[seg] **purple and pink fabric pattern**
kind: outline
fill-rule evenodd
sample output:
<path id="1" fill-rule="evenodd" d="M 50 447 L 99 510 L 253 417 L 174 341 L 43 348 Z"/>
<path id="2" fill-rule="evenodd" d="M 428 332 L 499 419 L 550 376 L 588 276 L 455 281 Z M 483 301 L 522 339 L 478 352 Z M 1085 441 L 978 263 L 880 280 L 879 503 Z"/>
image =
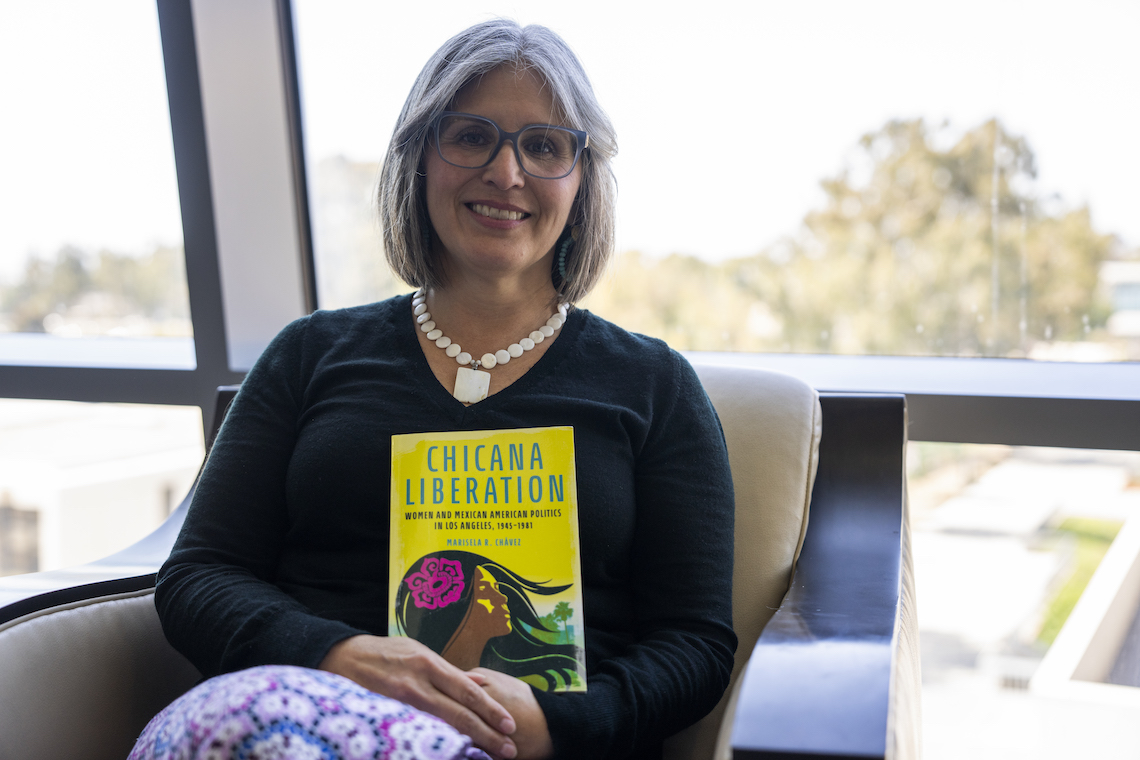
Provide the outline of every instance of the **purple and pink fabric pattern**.
<path id="1" fill-rule="evenodd" d="M 325 672 L 290 666 L 262 666 L 209 679 L 176 700 L 147 725 L 127 760 L 490 760 L 486 754 L 472 745 L 471 740 L 441 720 L 392 699 L 374 693 L 345 678 Z"/>

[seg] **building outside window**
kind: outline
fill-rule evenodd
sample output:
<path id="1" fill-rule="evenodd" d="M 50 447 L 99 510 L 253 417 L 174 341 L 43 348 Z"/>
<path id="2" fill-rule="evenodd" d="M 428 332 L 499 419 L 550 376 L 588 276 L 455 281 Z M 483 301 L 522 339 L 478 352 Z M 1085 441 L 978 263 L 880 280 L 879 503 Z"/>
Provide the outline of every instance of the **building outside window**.
<path id="1" fill-rule="evenodd" d="M 35 572 L 39 569 L 39 514 L 38 510 L 20 509 L 8 503 L 11 495 L 5 492 L 4 503 L 0 503 L 0 575 L 12 575 L 24 573 Z"/>

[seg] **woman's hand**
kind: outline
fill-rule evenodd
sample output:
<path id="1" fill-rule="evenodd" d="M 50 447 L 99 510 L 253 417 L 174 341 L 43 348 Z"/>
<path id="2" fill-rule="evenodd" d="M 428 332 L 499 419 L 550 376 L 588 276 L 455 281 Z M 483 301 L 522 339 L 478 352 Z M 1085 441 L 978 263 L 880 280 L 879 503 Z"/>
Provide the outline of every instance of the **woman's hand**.
<path id="1" fill-rule="evenodd" d="M 475 668 L 467 674 L 472 678 L 481 681 L 488 695 L 508 710 L 515 720 L 518 729 L 511 736 L 518 752 L 518 760 L 542 760 L 553 755 L 553 746 L 545 716 L 529 685 L 518 679 L 500 672 L 483 668 Z"/>
<path id="2" fill-rule="evenodd" d="M 333 646 L 320 664 L 320 669 L 346 677 L 375 692 L 398 700 L 440 718 L 471 738 L 477 746 L 498 757 L 514 759 L 519 752 L 509 735 L 516 731 L 516 722 L 511 711 L 495 699 L 493 689 L 483 689 L 479 682 L 412 638 L 359 635 L 344 640 Z"/>

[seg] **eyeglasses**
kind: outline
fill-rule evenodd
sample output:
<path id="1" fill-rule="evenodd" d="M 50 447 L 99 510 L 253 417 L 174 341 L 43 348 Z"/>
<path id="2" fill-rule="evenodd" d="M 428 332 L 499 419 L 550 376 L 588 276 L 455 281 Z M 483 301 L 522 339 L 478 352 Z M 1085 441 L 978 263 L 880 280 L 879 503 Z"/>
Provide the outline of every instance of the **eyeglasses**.
<path id="1" fill-rule="evenodd" d="M 438 154 L 446 163 L 462 168 L 477 169 L 488 165 L 497 155 L 504 142 L 510 141 L 519 165 L 526 175 L 544 179 L 559 179 L 567 176 L 573 171 L 583 150 L 589 146 L 589 138 L 586 132 L 550 125 L 528 125 L 515 132 L 505 132 L 491 120 L 466 113 L 444 112 L 434 122 L 434 135 Z"/>

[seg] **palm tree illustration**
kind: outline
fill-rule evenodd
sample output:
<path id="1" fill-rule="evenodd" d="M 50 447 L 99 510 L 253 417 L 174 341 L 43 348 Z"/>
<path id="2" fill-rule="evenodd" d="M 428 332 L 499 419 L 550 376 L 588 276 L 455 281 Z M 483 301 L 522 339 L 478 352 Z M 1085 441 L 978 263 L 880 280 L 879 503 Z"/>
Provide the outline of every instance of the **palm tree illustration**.
<path id="1" fill-rule="evenodd" d="M 561 601 L 556 606 L 553 612 L 553 617 L 557 620 L 563 621 L 564 631 L 564 635 L 566 643 L 570 643 L 567 621 L 573 616 L 573 610 L 566 601 Z"/>

